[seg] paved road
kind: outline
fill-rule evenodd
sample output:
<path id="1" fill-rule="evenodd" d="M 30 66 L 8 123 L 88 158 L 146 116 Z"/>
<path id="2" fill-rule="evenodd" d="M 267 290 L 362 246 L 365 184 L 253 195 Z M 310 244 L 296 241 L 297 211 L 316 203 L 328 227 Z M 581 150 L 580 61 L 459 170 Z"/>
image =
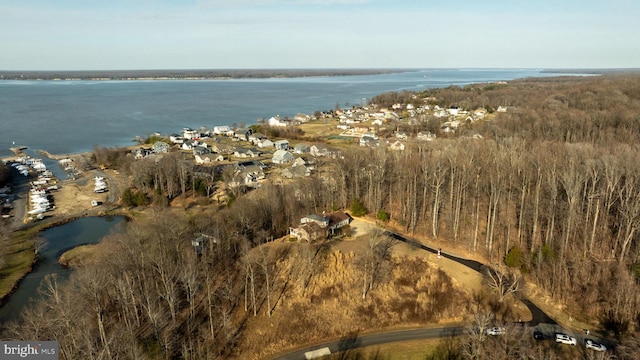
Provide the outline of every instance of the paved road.
<path id="1" fill-rule="evenodd" d="M 527 323 L 530 326 L 536 326 L 539 324 L 550 324 L 555 325 L 558 323 L 550 317 L 543 311 L 529 300 L 521 296 L 519 298 L 525 306 L 527 306 L 532 315 L 532 320 Z M 484 275 L 488 271 L 492 271 L 489 267 L 477 261 L 468 259 L 461 258 L 442 252 L 441 253 L 442 257 L 455 261 L 476 271 Z M 432 253 L 437 254 L 439 250 L 427 246 L 415 240 L 393 232 L 385 231 L 385 235 L 386 235 L 395 239 Z"/>
<path id="2" fill-rule="evenodd" d="M 418 329 L 405 330 L 357 336 L 357 335 L 339 340 L 322 344 L 315 346 L 306 348 L 274 358 L 280 360 L 296 360 L 305 359 L 305 352 L 326 347 L 330 349 L 331 353 L 343 352 L 362 347 L 370 346 L 393 342 L 445 337 L 461 335 L 465 329 L 461 327 L 449 327 L 445 328 L 440 328 Z"/>
<path id="3" fill-rule="evenodd" d="M 305 352 L 328 347 L 332 353 L 342 352 L 357 348 L 393 342 L 462 335 L 465 329 L 461 327 L 447 327 L 445 328 L 437 328 L 396 331 L 377 334 L 365 335 L 360 336 L 356 335 L 342 340 L 330 342 L 302 349 L 274 358 L 278 360 L 294 360 L 305 359 Z M 532 315 L 532 320 L 526 324 L 531 327 L 537 327 L 551 337 L 554 332 L 562 331 L 555 321 L 528 299 L 521 297 L 520 299 L 528 308 Z M 448 259 L 455 261 L 480 273 L 484 274 L 492 269 L 477 261 L 458 257 L 453 255 L 441 252 L 440 255 Z M 395 239 L 432 253 L 437 254 L 439 250 L 427 246 L 415 240 L 393 232 L 385 231 L 385 235 Z"/>

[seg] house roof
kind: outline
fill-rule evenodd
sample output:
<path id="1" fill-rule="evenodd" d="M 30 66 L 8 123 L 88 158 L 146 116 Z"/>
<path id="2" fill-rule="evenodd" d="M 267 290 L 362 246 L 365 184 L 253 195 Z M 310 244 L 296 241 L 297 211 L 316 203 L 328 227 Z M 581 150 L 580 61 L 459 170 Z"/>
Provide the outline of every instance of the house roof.
<path id="1" fill-rule="evenodd" d="M 351 216 L 341 211 L 337 211 L 329 214 L 326 216 L 329 218 L 330 222 L 329 221 L 330 226 L 338 223 L 342 221 L 347 220 L 350 222 L 353 218 Z"/>
<path id="2" fill-rule="evenodd" d="M 298 166 L 293 166 L 282 170 L 282 176 L 290 178 L 295 177 L 302 177 L 306 176 L 308 169 L 303 165 L 296 165 Z"/>
<path id="3" fill-rule="evenodd" d="M 274 152 L 272 159 L 272 161 L 282 161 L 289 160 L 293 159 L 293 155 L 289 152 L 286 150 L 278 150 Z"/>

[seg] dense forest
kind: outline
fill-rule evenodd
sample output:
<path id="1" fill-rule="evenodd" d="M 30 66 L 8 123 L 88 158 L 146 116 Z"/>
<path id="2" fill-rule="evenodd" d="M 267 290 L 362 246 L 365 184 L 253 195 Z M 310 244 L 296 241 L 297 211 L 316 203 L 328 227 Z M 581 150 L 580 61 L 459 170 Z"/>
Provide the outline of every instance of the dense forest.
<path id="1" fill-rule="evenodd" d="M 132 177 L 131 191 L 158 205 L 156 216 L 147 225 L 134 220 L 128 231 L 105 241 L 105 254 L 97 264 L 79 269 L 70 283 L 57 288 L 53 277 L 47 290 L 52 299 L 32 306 L 21 322 L 6 327 L 4 335 L 14 338 L 52 338 L 60 341 L 63 358 L 225 358 L 237 356 L 237 345 L 247 346 L 245 331 L 253 326 L 250 319 L 259 313 L 276 316 L 279 305 L 322 275 L 325 262 L 340 263 L 324 243 L 257 251 L 269 239 L 282 236 L 306 214 L 349 208 L 356 201 L 372 214 L 384 214 L 410 234 L 464 247 L 495 263 L 510 267 L 587 321 L 600 323 L 604 333 L 618 340 L 618 357 L 631 359 L 640 349 L 640 155 L 637 141 L 640 137 L 640 75 L 617 75 L 518 80 L 503 84 L 481 84 L 411 93 L 385 93 L 371 100 L 386 107 L 394 103 L 431 103 L 470 109 L 507 107 L 507 112 L 496 113 L 488 120 L 469 122 L 452 134 L 440 134 L 434 142 L 412 142 L 405 152 L 378 148 L 350 147 L 342 151 L 342 157 L 320 159 L 314 176 L 289 183 L 269 183 L 254 192 L 238 192 L 226 202 L 197 215 L 170 214 L 161 208 L 175 197 L 196 192 L 204 196 L 221 183 L 230 182 L 232 174 L 224 170 L 208 173 L 183 161 L 180 156 L 167 156 L 159 160 L 124 161 L 124 152 L 109 160 Z M 371 288 L 387 286 L 393 270 L 403 265 L 426 271 L 427 264 L 407 264 L 390 256 L 390 244 L 378 238 L 352 262 Z M 429 322 L 434 312 L 450 312 L 455 304 L 444 301 L 443 294 L 453 291 L 445 275 L 434 273 L 431 280 L 405 279 L 407 283 L 418 281 L 438 283 L 437 292 L 416 292 L 414 304 L 396 303 L 396 308 L 425 309 L 423 318 L 411 321 Z M 358 311 L 372 324 L 379 320 L 375 303 L 364 291 Z M 437 119 L 424 115 L 410 126 L 400 120 L 395 128 L 438 130 Z M 295 338 L 278 326 L 276 335 L 265 335 L 272 341 L 295 344 Z M 190 241 L 206 233 L 205 248 L 200 254 L 194 252 Z M 96 149 L 96 160 L 107 159 L 116 150 Z M 314 324 L 291 324 L 291 332 Z M 388 324 L 401 323 L 408 312 Z M 314 294 L 320 300 L 328 295 Z M 393 312 L 391 304 L 383 310 Z"/>

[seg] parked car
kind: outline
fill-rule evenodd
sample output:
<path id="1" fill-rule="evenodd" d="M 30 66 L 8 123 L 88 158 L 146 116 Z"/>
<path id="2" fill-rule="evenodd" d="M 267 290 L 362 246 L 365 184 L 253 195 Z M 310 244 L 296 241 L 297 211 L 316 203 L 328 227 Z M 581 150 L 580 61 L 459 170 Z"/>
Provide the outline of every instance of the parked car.
<path id="1" fill-rule="evenodd" d="M 571 345 L 572 345 L 576 346 L 577 342 L 576 338 L 568 335 L 567 334 L 557 333 L 555 336 L 555 341 L 559 343 Z"/>
<path id="2" fill-rule="evenodd" d="M 493 336 L 497 336 L 502 335 L 505 333 L 505 328 L 503 327 L 492 327 L 494 328 L 487 329 L 486 333 L 489 335 Z"/>
<path id="3" fill-rule="evenodd" d="M 599 343 L 593 341 L 589 339 L 588 338 L 585 342 L 585 345 L 587 349 L 596 350 L 594 351 L 599 351 L 603 352 L 607 350 L 606 346 L 603 345 Z"/>
<path id="4" fill-rule="evenodd" d="M 548 339 L 548 336 L 542 332 L 538 330 L 537 330 L 533 332 L 533 335 L 534 339 L 539 340 L 543 340 Z"/>

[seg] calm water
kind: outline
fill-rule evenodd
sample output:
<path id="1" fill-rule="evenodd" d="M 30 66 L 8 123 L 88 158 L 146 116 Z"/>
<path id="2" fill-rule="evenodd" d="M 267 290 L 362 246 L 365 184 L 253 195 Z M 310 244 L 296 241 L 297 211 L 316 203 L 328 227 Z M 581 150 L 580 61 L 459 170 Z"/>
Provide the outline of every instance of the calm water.
<path id="1" fill-rule="evenodd" d="M 0 322 L 16 318 L 24 307 L 33 299 L 39 296 L 38 289 L 45 276 L 49 274 L 57 274 L 59 280 L 67 279 L 71 270 L 63 267 L 57 263 L 60 255 L 69 249 L 84 244 L 97 243 L 106 235 L 124 225 L 124 217 L 91 217 L 80 219 L 66 224 L 45 230 L 39 234 L 46 242 L 45 248 L 40 251 L 40 259 L 32 271 L 20 283 L 16 291 L 0 309 Z"/>
<path id="2" fill-rule="evenodd" d="M 361 103 L 378 94 L 389 91 L 415 90 L 528 77 L 553 76 L 536 70 L 424 70 L 411 72 L 379 75 L 314 77 L 277 79 L 122 81 L 0 81 L 0 156 L 12 155 L 8 149 L 12 144 L 23 145 L 35 150 L 46 150 L 55 154 L 60 154 L 90 151 L 94 145 L 107 146 L 131 146 L 134 136 L 144 136 L 157 132 L 166 135 L 178 132 L 184 127 L 198 128 L 202 126 L 209 128 L 217 125 L 254 124 L 259 119 L 278 115 L 291 117 L 300 112 L 310 114 L 317 110 L 331 110 L 338 104 L 343 107 Z"/>

